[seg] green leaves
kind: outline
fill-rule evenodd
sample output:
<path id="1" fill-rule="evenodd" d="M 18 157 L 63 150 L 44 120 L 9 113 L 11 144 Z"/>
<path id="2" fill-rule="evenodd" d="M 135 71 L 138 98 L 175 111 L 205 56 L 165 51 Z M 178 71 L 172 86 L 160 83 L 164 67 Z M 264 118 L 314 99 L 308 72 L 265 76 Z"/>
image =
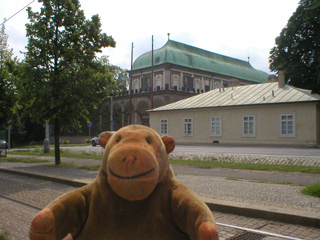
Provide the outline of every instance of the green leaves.
<path id="1" fill-rule="evenodd" d="M 16 90 L 14 82 L 17 73 L 16 68 L 17 63 L 16 59 L 12 59 L 12 49 L 9 50 L 7 42 L 8 37 L 5 31 L 5 27 L 2 23 L 0 30 L 0 130 L 4 129 L 8 127 L 8 123 L 12 118 L 15 105 L 17 100 L 16 95 Z"/>
<path id="2" fill-rule="evenodd" d="M 297 87 L 310 89 L 315 93 L 320 93 L 320 33 L 319 29 L 320 23 L 320 2 L 311 0 L 302 0 L 296 11 L 289 20 L 287 25 L 276 39 L 276 46 L 271 49 L 269 61 L 270 63 L 270 68 L 272 71 L 285 70 L 286 76 L 286 80 L 292 85 Z"/>
<path id="3" fill-rule="evenodd" d="M 28 45 L 27 47 L 28 51 L 26 57 L 27 70 L 25 74 L 24 86 L 25 90 L 24 98 L 33 115 L 38 117 L 40 121 L 52 118 L 57 119 L 65 124 L 74 122 L 88 112 L 89 107 L 101 102 L 106 93 L 107 85 L 111 83 L 112 76 L 101 68 L 98 68 L 94 61 L 96 53 L 100 52 L 102 47 L 115 46 L 115 42 L 113 38 L 101 32 L 101 25 L 99 15 L 94 15 L 90 20 L 86 20 L 84 13 L 80 8 L 80 3 L 76 0 L 43 0 L 43 6 L 40 13 L 32 12 L 31 8 L 28 9 L 30 22 L 27 26 Z"/>

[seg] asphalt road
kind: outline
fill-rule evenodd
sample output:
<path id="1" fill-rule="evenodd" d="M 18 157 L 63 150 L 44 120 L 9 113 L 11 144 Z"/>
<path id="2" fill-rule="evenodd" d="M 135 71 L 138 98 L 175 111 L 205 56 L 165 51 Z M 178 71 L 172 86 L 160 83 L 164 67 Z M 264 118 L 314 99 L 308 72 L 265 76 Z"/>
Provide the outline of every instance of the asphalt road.
<path id="1" fill-rule="evenodd" d="M 320 148 L 308 148 L 286 147 L 276 147 L 254 146 L 226 146 L 228 145 L 222 146 L 218 145 L 210 146 L 185 145 L 184 145 L 177 145 L 175 148 L 174 153 L 187 153 L 191 154 L 194 153 L 211 154 L 246 155 L 271 156 L 296 157 L 313 157 L 320 158 Z M 74 147 L 68 147 L 60 146 L 63 148 L 71 148 L 75 150 L 101 151 L 101 147 L 99 146 L 94 147 L 90 146 Z"/>

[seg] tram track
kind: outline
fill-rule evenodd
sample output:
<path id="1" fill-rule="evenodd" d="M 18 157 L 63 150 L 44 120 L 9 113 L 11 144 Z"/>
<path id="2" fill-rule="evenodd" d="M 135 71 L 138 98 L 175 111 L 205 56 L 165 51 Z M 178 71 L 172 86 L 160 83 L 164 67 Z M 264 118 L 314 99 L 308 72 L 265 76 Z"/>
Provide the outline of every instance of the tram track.
<path id="1" fill-rule="evenodd" d="M 48 181 L 36 181 L 41 182 L 41 184 L 35 183 L 36 180 L 33 180 L 28 181 L 29 178 L 21 177 L 18 179 L 12 177 L 6 176 L 0 176 L 0 179 L 2 183 L 0 187 L 0 198 L 4 200 L 20 206 L 24 208 L 27 208 L 34 212 L 40 211 L 41 209 L 58 196 L 70 190 L 71 189 L 67 187 L 61 188 L 62 184 L 55 184 L 58 186 L 51 186 L 52 183 Z M 256 240 L 263 239 L 269 237 L 276 239 L 301 240 L 302 238 L 294 237 L 282 234 L 261 230 L 263 228 L 269 223 L 265 222 L 255 228 L 248 227 L 244 226 L 239 226 L 235 224 L 221 222 L 218 218 L 216 223 L 218 228 L 222 229 L 221 234 L 227 236 L 224 238 L 220 234 L 220 238 L 225 239 L 232 240 L 244 240 L 249 239 Z M 21 197 L 21 192 L 27 192 L 29 196 L 25 197 Z M 39 195 L 47 194 L 50 197 L 43 198 Z M 230 236 L 233 231 L 234 235 Z M 229 234 L 224 234 L 225 231 Z"/>
<path id="2" fill-rule="evenodd" d="M 12 199 L 4 196 L 0 195 L 0 198 L 4 199 L 13 203 L 15 203 L 22 206 L 30 208 L 33 210 L 40 211 L 41 209 L 42 208 L 35 207 L 31 205 L 23 203 L 23 202 Z"/>

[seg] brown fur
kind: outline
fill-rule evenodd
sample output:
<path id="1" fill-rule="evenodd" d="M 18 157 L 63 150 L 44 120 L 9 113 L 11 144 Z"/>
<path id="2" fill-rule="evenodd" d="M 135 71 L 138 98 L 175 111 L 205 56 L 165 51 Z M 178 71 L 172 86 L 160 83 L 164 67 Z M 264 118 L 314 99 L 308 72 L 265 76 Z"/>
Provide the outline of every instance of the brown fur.
<path id="1" fill-rule="evenodd" d="M 204 202 L 194 193 L 176 180 L 168 160 L 168 153 L 172 152 L 175 146 L 173 138 L 169 136 L 160 137 L 157 133 L 148 127 L 137 125 L 131 125 L 121 129 L 114 134 L 106 132 L 100 137 L 100 142 L 105 151 L 100 170 L 96 180 L 84 187 L 65 194 L 51 203 L 35 217 L 32 223 L 30 233 L 30 239 L 61 239 L 69 233 L 77 240 L 129 240 L 213 240 L 218 238 L 213 216 Z"/>

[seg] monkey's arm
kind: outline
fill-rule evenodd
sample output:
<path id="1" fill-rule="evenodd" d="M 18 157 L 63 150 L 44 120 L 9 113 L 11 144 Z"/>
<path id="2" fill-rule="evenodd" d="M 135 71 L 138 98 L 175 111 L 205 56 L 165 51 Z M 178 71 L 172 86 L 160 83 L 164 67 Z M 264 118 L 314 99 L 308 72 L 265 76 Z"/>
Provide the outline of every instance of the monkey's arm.
<path id="1" fill-rule="evenodd" d="M 179 188 L 173 191 L 172 198 L 172 203 L 171 207 L 174 218 L 180 229 L 189 235 L 192 240 L 219 240 L 218 234 L 213 216 L 210 210 L 204 202 L 192 191 L 184 186 L 179 184 Z"/>
<path id="2" fill-rule="evenodd" d="M 87 197 L 91 191 L 91 186 L 89 185 L 82 188 L 72 191 L 68 193 L 64 194 L 56 199 L 37 214 L 33 220 L 31 226 L 29 236 L 30 240 L 49 240 L 62 239 L 69 233 L 74 237 L 78 235 L 83 225 L 87 218 L 88 211 L 87 206 Z"/>

